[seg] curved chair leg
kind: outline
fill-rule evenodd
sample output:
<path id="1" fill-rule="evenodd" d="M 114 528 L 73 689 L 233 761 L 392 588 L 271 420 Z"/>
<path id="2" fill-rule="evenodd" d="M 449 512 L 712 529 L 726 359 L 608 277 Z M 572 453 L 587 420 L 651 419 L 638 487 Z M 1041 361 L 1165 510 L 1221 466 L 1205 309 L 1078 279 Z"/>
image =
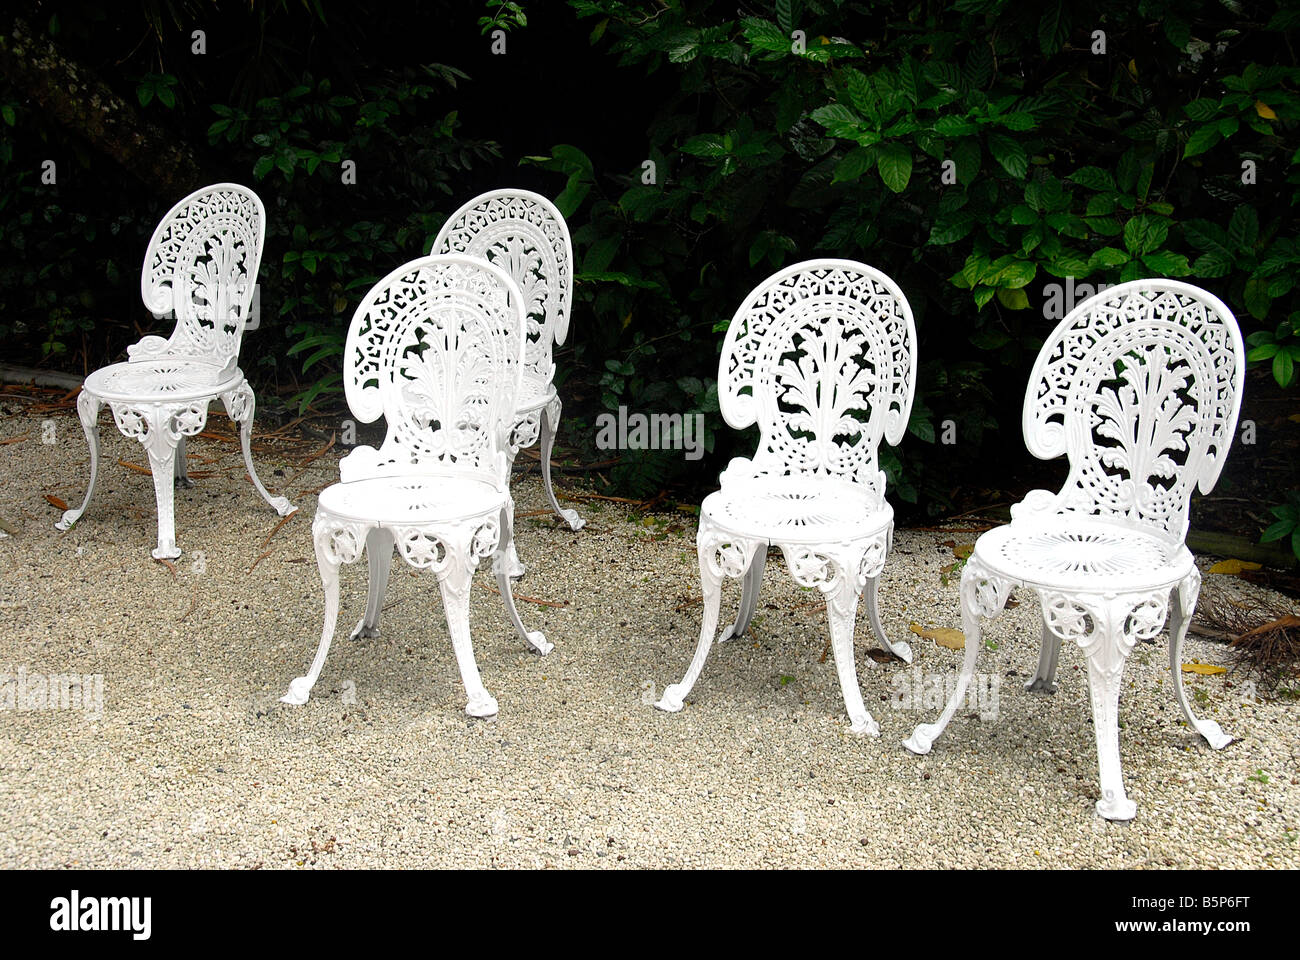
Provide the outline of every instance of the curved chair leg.
<path id="1" fill-rule="evenodd" d="M 493 558 L 493 568 L 495 574 L 503 571 L 511 578 L 517 579 L 524 576 L 527 568 L 518 557 L 512 533 L 503 548 L 496 553 Z M 507 453 L 506 477 L 511 477 L 514 461 L 517 450 L 512 447 Z M 509 529 L 513 532 L 514 504 L 512 496 L 507 504 Z"/>
<path id="2" fill-rule="evenodd" d="M 868 579 L 864 590 L 865 604 L 869 622 L 874 634 L 885 649 L 906 663 L 913 663 L 913 652 L 910 644 L 905 641 L 892 642 L 886 635 L 880 617 L 877 597 L 879 581 L 879 576 Z"/>
<path id="3" fill-rule="evenodd" d="M 511 622 L 530 649 L 542 655 L 548 654 L 554 648 L 541 631 L 527 631 L 523 624 L 516 608 L 513 596 L 511 578 L 507 572 L 507 567 L 503 560 L 507 555 L 513 539 L 512 511 L 509 506 L 502 508 L 501 517 L 502 543 L 498 548 L 494 563 L 494 568 L 499 590 L 506 608 L 507 614 Z"/>
<path id="4" fill-rule="evenodd" d="M 747 631 L 756 609 L 764 572 L 767 554 L 766 544 L 760 544 L 757 549 L 743 580 L 742 597 L 735 622 L 724 629 L 717 642 L 722 643 L 730 639 L 743 636 Z"/>
<path id="5" fill-rule="evenodd" d="M 90 451 L 90 479 L 85 497 L 80 507 L 65 511 L 55 527 L 60 530 L 67 530 L 80 519 L 90 504 L 98 474 L 99 456 L 98 416 L 102 401 L 97 397 L 88 393 L 83 389 L 77 400 L 77 410 Z"/>
<path id="6" fill-rule="evenodd" d="M 1184 685 L 1181 667 L 1182 646 L 1195 609 L 1201 580 L 1199 571 L 1193 567 L 1192 573 L 1173 590 L 1169 631 L 1170 635 L 1169 657 L 1176 697 L 1182 711 L 1190 726 L 1206 740 L 1213 749 L 1220 750 L 1232 742 L 1232 737 L 1224 733 L 1218 723 L 1212 720 L 1202 720 L 1195 717 L 1190 708 Z"/>
<path id="7" fill-rule="evenodd" d="M 394 548 L 394 539 L 391 531 L 382 527 L 375 527 L 368 532 L 365 548 L 368 562 L 369 582 L 367 605 L 363 618 L 358 622 L 349 636 L 349 640 L 378 637 L 382 608 L 390 574 Z"/>
<path id="8" fill-rule="evenodd" d="M 856 564 L 854 569 L 837 569 L 830 591 L 826 591 L 826 605 L 836 666 L 843 696 L 853 732 L 876 736 L 880 735 L 879 727 L 863 704 L 856 668 L 854 645 L 854 630 L 857 608 L 861 592 L 856 579 Z"/>
<path id="9" fill-rule="evenodd" d="M 981 616 L 995 617 L 1002 609 L 1012 584 L 994 576 L 973 558 L 963 568 L 960 592 L 962 625 L 964 636 L 964 660 L 956 687 L 935 723 L 917 725 L 904 746 L 915 754 L 927 754 L 936 738 L 942 733 L 963 701 L 973 675 L 981 642 Z"/>
<path id="10" fill-rule="evenodd" d="M 281 516 L 285 516 L 297 510 L 285 496 L 272 496 L 267 490 L 257 474 L 251 454 L 251 434 L 255 411 L 255 396 L 250 386 L 245 382 L 235 389 L 220 396 L 230 418 L 240 425 L 242 452 L 249 476 L 261 496 Z"/>
<path id="11" fill-rule="evenodd" d="M 340 560 L 326 546 L 325 540 L 316 537 L 316 556 L 325 596 L 325 608 L 322 634 L 316 655 L 307 674 L 292 681 L 288 691 L 280 700 L 286 704 L 299 705 L 307 702 L 310 692 L 318 678 L 325 662 L 336 627 L 339 608 L 339 580 Z"/>
<path id="12" fill-rule="evenodd" d="M 1050 629 L 1044 615 L 1041 638 L 1039 662 L 1034 678 L 1024 686 L 1027 691 L 1054 694 L 1058 690 L 1055 680 L 1057 671 L 1061 640 Z"/>
<path id="13" fill-rule="evenodd" d="M 155 559 L 176 559 L 182 554 L 175 542 L 174 507 L 174 487 L 175 457 L 179 436 L 170 429 L 171 411 L 160 405 L 153 405 L 147 409 L 136 411 L 143 414 L 144 432 L 139 438 L 147 451 L 156 496 L 158 537 L 157 546 L 151 553 Z"/>
<path id="14" fill-rule="evenodd" d="M 498 703 L 484 687 L 474 658 L 469 626 L 469 609 L 470 589 L 475 563 L 467 551 L 449 554 L 446 564 L 438 573 L 439 582 L 448 628 L 467 697 L 466 713 L 470 716 L 484 718 L 498 714 Z"/>
<path id="15" fill-rule="evenodd" d="M 1098 608 L 1087 609 L 1093 620 L 1092 631 L 1076 638 L 1086 655 L 1088 670 L 1094 730 L 1098 759 L 1101 799 L 1096 802 L 1097 814 L 1109 820 L 1130 820 L 1136 815 L 1136 804 L 1127 798 L 1124 786 L 1119 747 L 1118 709 L 1123 667 L 1136 639 L 1124 630 L 1125 613 L 1117 602 L 1106 603 L 1104 612 Z"/>
<path id="16" fill-rule="evenodd" d="M 554 493 L 551 476 L 551 453 L 562 409 L 562 405 L 558 397 L 546 406 L 540 425 L 540 455 L 544 488 L 548 499 L 556 515 L 566 522 L 573 531 L 580 530 L 587 521 L 580 517 L 576 510 L 561 508 Z"/>
<path id="17" fill-rule="evenodd" d="M 757 542 L 732 539 L 711 529 L 707 520 L 702 519 L 697 539 L 697 552 L 703 596 L 703 621 L 696 651 L 684 677 L 680 682 L 666 687 L 662 697 L 655 705 L 658 709 L 669 712 L 679 712 L 683 707 L 685 697 L 689 694 L 697 680 L 713 643 L 719 617 L 722 580 L 724 576 L 741 577 L 753 564 L 753 553 L 765 546 Z"/>
<path id="18" fill-rule="evenodd" d="M 186 437 L 182 434 L 178 439 L 176 454 L 174 461 L 175 467 L 175 485 L 185 488 L 194 488 L 194 483 L 188 475 L 187 458 L 187 448 Z"/>

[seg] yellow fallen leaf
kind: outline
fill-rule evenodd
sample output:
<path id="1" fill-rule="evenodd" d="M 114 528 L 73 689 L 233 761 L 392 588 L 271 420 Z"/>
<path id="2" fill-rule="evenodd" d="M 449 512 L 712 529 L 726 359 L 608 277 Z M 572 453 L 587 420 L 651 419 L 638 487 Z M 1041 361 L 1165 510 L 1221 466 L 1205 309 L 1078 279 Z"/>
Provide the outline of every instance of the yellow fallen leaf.
<path id="1" fill-rule="evenodd" d="M 1127 66 L 1128 71 L 1135 81 L 1138 77 L 1138 71 L 1135 59 L 1131 59 Z"/>
<path id="2" fill-rule="evenodd" d="M 1277 115 L 1273 109 L 1268 105 L 1261 101 L 1257 100 L 1254 105 L 1257 113 L 1261 118 L 1272 120 L 1277 119 Z"/>
<path id="3" fill-rule="evenodd" d="M 1287 417 L 1288 421 L 1300 423 L 1300 414 L 1294 414 Z"/>
<path id="4" fill-rule="evenodd" d="M 959 559 L 964 559 L 969 557 L 973 552 L 974 548 L 974 544 L 958 544 L 953 549 L 954 555 Z"/>
<path id="5" fill-rule="evenodd" d="M 1261 569 L 1261 564 L 1237 559 L 1227 559 L 1217 563 L 1210 567 L 1209 572 L 1215 574 L 1238 575 L 1244 571 Z"/>
<path id="6" fill-rule="evenodd" d="M 932 639 L 939 645 L 949 649 L 958 650 L 964 649 L 965 645 L 964 633 L 959 629 L 941 627 L 933 628 L 923 628 L 918 624 L 914 622 L 908 627 L 912 632 L 924 638 Z"/>
<path id="7" fill-rule="evenodd" d="M 1191 663 L 1183 663 L 1181 667 L 1183 673 L 1191 673 L 1208 676 L 1222 674 L 1227 672 L 1227 668 L 1222 666 L 1197 662 Z"/>

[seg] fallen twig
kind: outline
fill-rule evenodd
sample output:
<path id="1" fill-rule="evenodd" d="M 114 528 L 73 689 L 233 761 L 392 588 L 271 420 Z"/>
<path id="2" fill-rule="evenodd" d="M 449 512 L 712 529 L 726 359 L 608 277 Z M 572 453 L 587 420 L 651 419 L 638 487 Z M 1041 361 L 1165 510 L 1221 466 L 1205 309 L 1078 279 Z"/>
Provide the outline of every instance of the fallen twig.
<path id="1" fill-rule="evenodd" d="M 295 511 L 282 518 L 271 531 L 261 545 L 263 549 L 267 548 L 271 540 L 279 530 L 298 515 L 299 511 Z"/>
<path id="2" fill-rule="evenodd" d="M 184 615 L 182 616 L 178 622 L 182 622 L 188 618 L 194 611 L 197 607 L 198 588 L 195 584 L 193 591 L 191 605 Z"/>
<path id="3" fill-rule="evenodd" d="M 335 444 L 337 437 L 336 433 L 332 432 L 329 441 L 299 464 L 299 468 L 280 488 L 280 494 L 284 494 L 290 487 L 308 468 L 314 461 L 329 451 Z"/>
<path id="4" fill-rule="evenodd" d="M 266 550 L 257 557 L 250 567 L 248 571 L 251 574 L 257 565 L 264 559 L 272 553 L 270 549 Z"/>
<path id="5" fill-rule="evenodd" d="M 177 571 L 175 565 L 168 560 L 163 558 L 154 558 L 156 562 L 165 566 L 170 572 L 174 580 L 177 578 Z"/>
<path id="6" fill-rule="evenodd" d="M 559 608 L 567 607 L 567 601 L 550 601 L 529 596 L 511 593 L 514 599 L 548 607 Z M 496 588 L 489 585 L 488 589 L 500 596 L 500 591 Z"/>

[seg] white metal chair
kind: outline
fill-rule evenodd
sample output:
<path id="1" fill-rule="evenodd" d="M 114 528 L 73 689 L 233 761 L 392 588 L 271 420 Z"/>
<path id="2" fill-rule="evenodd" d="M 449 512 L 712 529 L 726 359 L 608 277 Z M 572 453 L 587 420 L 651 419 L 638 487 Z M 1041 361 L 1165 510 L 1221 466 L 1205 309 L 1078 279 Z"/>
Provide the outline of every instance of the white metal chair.
<path id="1" fill-rule="evenodd" d="M 1189 724 L 1216 750 L 1231 742 L 1215 721 L 1197 719 L 1190 710 L 1180 668 L 1181 649 L 1198 597 L 1201 576 L 1185 543 L 1192 487 L 1208 493 L 1215 485 L 1236 429 L 1245 367 L 1241 337 L 1234 317 L 1219 299 L 1189 284 L 1170 280 L 1138 280 L 1107 289 L 1073 309 L 1043 346 L 1029 381 L 1023 416 L 1025 444 L 1039 459 L 1068 455 L 1069 475 L 1059 494 L 1036 489 L 1012 510 L 1012 522 L 980 536 L 962 574 L 960 593 L 966 657 L 953 694 L 936 723 L 919 725 L 905 744 L 912 752 L 926 754 L 965 697 L 981 643 L 979 618 L 997 616 L 1014 585 L 1036 591 L 1043 613 L 1040 659 L 1029 690 L 1053 692 L 1060 642 L 1077 641 L 1087 660 L 1101 790 L 1096 812 L 1110 820 L 1133 819 L 1137 807 L 1125 794 L 1119 754 L 1118 709 L 1122 669 L 1137 640 L 1154 640 L 1170 617 L 1169 658 L 1176 698 Z"/>
<path id="2" fill-rule="evenodd" d="M 352 636 L 377 636 L 394 547 L 411 567 L 431 570 L 438 576 L 448 628 L 468 698 L 467 713 L 480 718 L 497 714 L 497 702 L 482 685 L 468 632 L 471 578 L 480 560 L 506 551 L 512 537 L 508 445 L 521 378 L 524 343 L 522 297 L 512 279 L 499 268 L 469 255 L 428 256 L 409 262 L 378 282 L 356 309 L 345 347 L 345 393 L 352 414 L 365 423 L 384 415 L 388 429 L 380 449 L 360 445 L 340 462 L 341 481 L 321 491 L 312 533 L 326 601 L 323 635 L 308 675 L 293 680 L 283 702 L 305 704 L 324 664 L 338 619 L 339 565 L 356 561 L 364 549 L 368 557 L 370 582 L 367 609 Z M 525 631 L 514 605 L 509 578 L 497 563 L 497 582 L 512 624 L 534 651 L 544 654 L 553 649 L 542 633 Z"/>
<path id="3" fill-rule="evenodd" d="M 151 554 L 160 560 L 179 557 L 174 524 L 174 483 L 192 487 L 186 468 L 186 438 L 204 430 L 210 401 L 220 397 L 231 419 L 240 425 L 243 455 L 250 478 L 261 495 L 282 517 L 296 510 L 284 496 L 272 497 L 257 475 L 249 449 L 256 397 L 236 363 L 255 288 L 265 228 L 265 212 L 259 196 L 241 185 L 221 183 L 198 190 L 177 203 L 160 222 L 148 246 L 141 278 L 143 304 L 158 318 L 173 315 L 177 323 L 170 337 L 146 336 L 128 349 L 129 360 L 99 369 L 86 378 L 76 405 L 91 453 L 90 481 L 82 506 L 65 512 L 55 527 L 66 531 L 84 514 L 90 502 L 99 470 L 98 417 L 102 404 L 108 403 L 119 431 L 142 442 L 150 462 L 157 502 L 158 544 Z"/>
<path id="4" fill-rule="evenodd" d="M 435 253 L 465 253 L 491 261 L 511 275 L 524 296 L 527 327 L 522 387 L 516 402 L 516 421 L 510 437 L 509 456 L 512 463 L 519 450 L 539 442 L 544 491 L 556 515 L 576 531 L 586 523 L 574 509 L 561 509 L 552 488 L 551 455 L 562 406 L 553 382 L 555 367 L 552 357 L 553 344 L 562 345 L 567 337 L 573 286 L 573 257 L 569 232 L 564 218 L 548 199 L 530 191 L 507 189 L 486 193 L 472 200 L 450 216 L 438 234 L 433 247 Z M 525 571 L 511 544 L 505 559 L 512 577 L 522 576 Z"/>
<path id="5" fill-rule="evenodd" d="M 696 653 L 682 682 L 667 687 L 658 708 L 678 712 L 696 681 L 712 644 L 719 615 L 722 577 L 744 577 L 739 615 L 721 639 L 744 635 L 755 612 L 768 546 L 780 546 L 795 582 L 825 594 L 835 661 L 852 731 L 879 736 L 879 728 L 863 704 L 857 680 L 853 639 L 858 600 L 865 587 L 870 624 L 883 646 L 907 662 L 911 660 L 910 646 L 887 639 L 879 618 L 875 591 L 892 541 L 893 511 L 885 499 L 885 476 L 876 459 L 881 438 L 899 444 L 908 424 L 915 380 L 915 330 L 910 307 L 895 282 L 874 268 L 845 259 L 795 263 L 757 286 L 733 317 L 723 346 L 718 376 L 720 408 L 729 426 L 740 430 L 757 422 L 761 435 L 754 459 L 734 458 L 720 477 L 722 489 L 708 496 L 701 506 L 697 548 L 704 599 L 704 620 Z"/>

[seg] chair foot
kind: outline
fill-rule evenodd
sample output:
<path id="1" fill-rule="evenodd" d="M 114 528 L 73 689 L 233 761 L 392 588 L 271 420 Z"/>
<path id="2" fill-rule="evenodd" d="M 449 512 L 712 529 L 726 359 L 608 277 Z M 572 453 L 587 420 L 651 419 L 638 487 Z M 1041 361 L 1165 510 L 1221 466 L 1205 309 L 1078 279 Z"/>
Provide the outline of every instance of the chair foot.
<path id="1" fill-rule="evenodd" d="M 1233 738 L 1223 732 L 1220 726 L 1216 721 L 1205 719 L 1198 719 L 1192 725 L 1196 732 L 1201 735 L 1214 750 L 1222 750 L 1232 742 Z"/>
<path id="2" fill-rule="evenodd" d="M 857 717 L 850 717 L 851 723 L 850 732 L 857 735 L 861 735 L 880 738 L 881 734 L 878 722 L 868 714 Z"/>
<path id="3" fill-rule="evenodd" d="M 1096 802 L 1096 810 L 1099 816 L 1112 821 L 1128 821 L 1134 819 L 1136 814 L 1136 803 L 1126 797 L 1117 798 L 1108 795 Z"/>
<path id="4" fill-rule="evenodd" d="M 570 509 L 559 510 L 559 515 L 568 525 L 571 531 L 580 531 L 586 524 L 586 519 L 579 516 L 576 510 Z"/>
<path id="5" fill-rule="evenodd" d="M 893 643 L 889 651 L 905 663 L 910 664 L 913 662 L 914 655 L 910 644 L 905 641 L 899 641 Z"/>
<path id="6" fill-rule="evenodd" d="M 1048 694 L 1055 694 L 1058 688 L 1056 684 L 1042 677 L 1036 677 L 1025 685 L 1025 690 L 1029 692 Z"/>
<path id="7" fill-rule="evenodd" d="M 380 636 L 380 630 L 378 626 L 367 626 L 364 617 L 357 624 L 350 634 L 348 639 L 352 641 L 363 639 L 375 638 Z"/>
<path id="8" fill-rule="evenodd" d="M 291 504 L 286 497 L 280 496 L 269 499 L 268 502 L 276 511 L 279 516 L 283 517 L 297 511 L 297 507 Z"/>
<path id="9" fill-rule="evenodd" d="M 544 635 L 541 631 L 531 631 L 526 634 L 526 641 L 529 647 L 532 651 L 544 656 L 550 653 L 553 649 L 554 645 L 547 641 Z"/>
<path id="10" fill-rule="evenodd" d="M 930 752 L 933 742 L 943 730 L 938 724 L 920 724 L 915 727 L 911 737 L 903 742 L 903 746 L 912 753 L 918 755 L 925 755 Z"/>
<path id="11" fill-rule="evenodd" d="M 683 708 L 684 702 L 680 685 L 674 684 L 665 688 L 663 696 L 653 705 L 659 710 L 672 713 L 680 712 Z"/>
<path id="12" fill-rule="evenodd" d="M 314 684 L 307 676 L 295 678 L 291 683 L 288 692 L 280 698 L 280 702 L 292 705 L 303 705 L 308 701 L 310 692 Z"/>
<path id="13" fill-rule="evenodd" d="M 484 691 L 481 695 L 468 701 L 465 710 L 467 715 L 477 718 L 489 718 L 497 715 L 499 711 L 496 699 Z"/>
<path id="14" fill-rule="evenodd" d="M 70 529 L 75 525 L 82 515 L 83 509 L 72 509 L 64 512 L 60 520 L 53 524 L 57 530 L 66 531 Z"/>
<path id="15" fill-rule="evenodd" d="M 173 560 L 178 558 L 182 555 L 182 551 L 173 544 L 169 546 L 161 546 L 154 549 L 151 552 L 152 557 L 157 560 Z"/>

